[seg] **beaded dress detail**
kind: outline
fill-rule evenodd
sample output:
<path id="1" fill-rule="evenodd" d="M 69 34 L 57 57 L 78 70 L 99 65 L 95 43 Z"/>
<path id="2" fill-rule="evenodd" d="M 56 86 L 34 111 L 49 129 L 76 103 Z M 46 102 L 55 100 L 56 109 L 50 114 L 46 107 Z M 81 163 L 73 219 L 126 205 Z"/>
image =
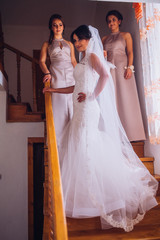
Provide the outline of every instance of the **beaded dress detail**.
<path id="1" fill-rule="evenodd" d="M 117 67 L 111 71 L 114 83 L 117 103 L 117 109 L 123 126 L 130 141 L 134 141 L 145 140 L 145 135 L 142 117 L 138 96 L 134 72 L 129 80 L 124 78 L 125 68 L 127 66 L 126 43 L 120 32 L 116 33 L 111 33 L 106 39 L 104 43 L 104 48 L 107 52 L 107 60 Z"/>

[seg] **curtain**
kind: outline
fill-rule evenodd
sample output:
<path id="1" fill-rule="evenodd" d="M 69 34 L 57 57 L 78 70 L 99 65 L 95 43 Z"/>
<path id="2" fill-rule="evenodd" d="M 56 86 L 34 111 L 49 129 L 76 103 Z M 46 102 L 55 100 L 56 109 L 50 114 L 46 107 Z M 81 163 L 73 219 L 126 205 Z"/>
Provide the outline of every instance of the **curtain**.
<path id="1" fill-rule="evenodd" d="M 142 57 L 142 62 L 144 85 L 146 108 L 148 123 L 148 129 L 150 142 L 153 144 L 160 144 L 160 4 L 152 3 L 142 4 L 142 16 L 138 19 L 139 23 L 140 35 L 140 41 Z"/>

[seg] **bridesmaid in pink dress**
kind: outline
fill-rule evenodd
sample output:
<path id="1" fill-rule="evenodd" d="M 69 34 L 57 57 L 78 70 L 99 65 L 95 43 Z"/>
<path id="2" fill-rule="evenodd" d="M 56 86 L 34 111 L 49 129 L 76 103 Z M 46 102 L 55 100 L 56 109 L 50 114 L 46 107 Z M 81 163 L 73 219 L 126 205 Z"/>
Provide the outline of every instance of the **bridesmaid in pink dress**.
<path id="1" fill-rule="evenodd" d="M 116 68 L 112 70 L 112 76 L 114 81 L 116 93 L 117 107 L 120 118 L 123 126 L 130 141 L 136 141 L 145 140 L 145 134 L 144 129 L 140 107 L 136 85 L 134 74 L 133 57 L 133 53 L 132 38 L 130 33 L 126 32 L 120 32 L 119 28 L 123 19 L 123 17 L 117 10 L 113 10 L 108 12 L 106 16 L 106 20 L 108 27 L 111 31 L 110 35 L 106 36 L 102 38 L 104 49 L 107 53 L 107 60 L 114 64 Z"/>
<path id="2" fill-rule="evenodd" d="M 71 86 L 75 84 L 73 74 L 73 69 L 77 63 L 75 57 L 73 44 L 70 42 L 63 39 L 63 34 L 65 26 L 60 15 L 55 14 L 50 17 L 49 24 L 50 34 L 49 41 L 43 43 L 41 50 L 40 61 L 40 66 L 44 74 L 43 82 L 50 81 L 52 88 L 61 88 Z M 65 127 L 69 121 L 72 117 L 73 109 L 72 94 L 63 95 L 55 93 L 52 96 L 52 103 L 54 118 L 55 127 L 57 140 L 57 144 L 59 145 L 60 138 Z M 47 55 L 49 55 L 51 64 L 49 70 L 46 64 Z"/>

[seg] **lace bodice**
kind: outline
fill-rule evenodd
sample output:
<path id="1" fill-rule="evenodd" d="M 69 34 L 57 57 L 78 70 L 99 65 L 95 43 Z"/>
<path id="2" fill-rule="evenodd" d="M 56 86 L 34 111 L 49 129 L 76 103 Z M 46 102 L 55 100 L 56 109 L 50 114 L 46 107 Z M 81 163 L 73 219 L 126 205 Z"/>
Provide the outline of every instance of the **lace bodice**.
<path id="1" fill-rule="evenodd" d="M 93 115 L 95 118 L 95 112 L 97 112 L 97 121 L 95 120 L 93 125 L 97 126 L 100 112 L 99 107 L 99 106 L 96 99 L 92 100 L 89 99 L 89 97 L 94 91 L 97 81 L 97 75 L 96 73 L 89 64 L 84 57 L 81 62 L 77 64 L 75 68 L 74 73 L 75 82 L 76 82 L 73 94 L 73 102 L 74 114 L 73 118 L 80 122 L 83 126 L 86 126 L 87 121 L 91 122 L 90 127 L 92 124 L 92 119 Z M 80 92 L 82 92 L 86 94 L 86 100 L 83 102 L 79 103 L 77 99 Z M 90 76 L 92 77 L 88 77 L 88 75 Z M 87 72 L 86 70 L 87 67 Z"/>
<path id="2" fill-rule="evenodd" d="M 93 93 L 94 90 L 96 85 L 96 74 L 91 67 L 84 57 L 84 59 L 75 67 L 74 74 L 75 82 L 76 82 L 73 96 L 74 98 L 74 103 L 78 102 L 77 101 L 77 95 L 79 92 L 83 92 L 84 93 L 88 96 Z M 88 78 L 88 75 L 92 76 L 92 78 Z M 86 70 L 87 67 L 87 72 Z"/>

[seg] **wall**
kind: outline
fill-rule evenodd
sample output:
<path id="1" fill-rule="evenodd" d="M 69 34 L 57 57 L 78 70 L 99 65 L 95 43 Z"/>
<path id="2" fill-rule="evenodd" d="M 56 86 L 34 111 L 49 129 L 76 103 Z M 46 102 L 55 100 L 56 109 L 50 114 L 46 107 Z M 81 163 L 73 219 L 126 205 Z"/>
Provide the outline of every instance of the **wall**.
<path id="1" fill-rule="evenodd" d="M 21 240 L 27 240 L 28 238 L 28 176 L 28 137 L 44 137 L 43 123 L 6 123 L 6 92 L 1 84 L 0 91 L 0 173 L 1 177 L 0 182 L 0 237 L 1 240 L 8 240 L 12 239 Z M 2 81 L 2 76 L 0 73 L 0 84 Z"/>

